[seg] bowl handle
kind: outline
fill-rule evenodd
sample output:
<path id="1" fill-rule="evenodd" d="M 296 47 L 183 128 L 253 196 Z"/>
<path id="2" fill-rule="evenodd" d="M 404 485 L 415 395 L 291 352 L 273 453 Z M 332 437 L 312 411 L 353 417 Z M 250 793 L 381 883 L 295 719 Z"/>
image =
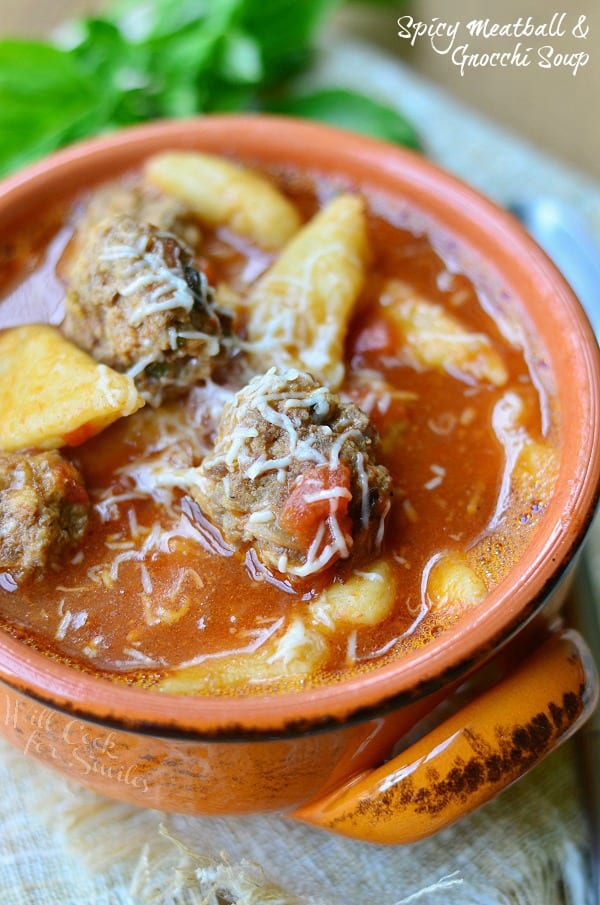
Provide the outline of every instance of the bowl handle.
<path id="1" fill-rule="evenodd" d="M 308 802 L 288 815 L 294 818 L 349 837 L 380 844 L 407 844 L 427 837 L 483 804 L 525 773 L 575 731 L 591 714 L 598 699 L 598 675 L 589 649 L 579 634 L 571 629 L 554 632 L 515 670 L 415 743 L 382 766 L 354 777 L 328 795 Z"/>

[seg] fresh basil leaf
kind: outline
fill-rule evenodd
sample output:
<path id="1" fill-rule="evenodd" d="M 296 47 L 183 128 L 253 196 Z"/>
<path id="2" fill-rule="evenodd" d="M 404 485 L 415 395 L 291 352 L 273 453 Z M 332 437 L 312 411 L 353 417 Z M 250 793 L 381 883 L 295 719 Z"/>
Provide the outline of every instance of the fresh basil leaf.
<path id="1" fill-rule="evenodd" d="M 243 0 L 222 0 L 218 2 L 197 0 L 122 0 L 111 7 L 106 20 L 88 20 L 84 23 L 93 40 L 82 42 L 77 50 L 83 63 L 104 72 L 104 78 L 122 94 L 114 112 L 116 119 L 120 123 L 165 116 L 185 116 L 207 109 L 215 94 L 219 94 L 220 68 L 229 33 L 235 32 L 235 20 Z M 248 60 L 241 60 L 239 48 L 235 57 L 225 57 L 233 65 L 237 63 L 240 76 L 244 65 L 248 71 Z"/>
<path id="2" fill-rule="evenodd" d="M 221 51 L 220 72 L 225 81 L 236 83 L 245 83 L 254 84 L 258 83 L 263 79 L 264 73 L 260 47 L 257 41 L 251 35 L 239 30 L 233 30 L 226 35 Z"/>
<path id="3" fill-rule="evenodd" d="M 108 17 L 117 26 L 128 41 L 139 44 L 168 38 L 191 27 L 211 31 L 214 22 L 219 29 L 223 21 L 229 22 L 231 16 L 244 0 L 185 0 L 122 0 L 117 0 L 109 6 Z"/>
<path id="4" fill-rule="evenodd" d="M 105 16 L 77 20 L 62 31 L 69 48 L 63 50 L 41 42 L 0 41 L 0 174 L 70 141 L 122 125 L 167 116 L 185 116 L 205 111 L 277 109 L 281 112 L 321 119 L 413 146 L 417 144 L 414 132 L 398 113 L 346 91 L 326 91 L 304 98 L 280 100 L 277 105 L 267 105 L 265 99 L 274 87 L 281 95 L 287 79 L 306 66 L 324 20 L 343 0 L 120 0 L 116 1 Z"/>
<path id="5" fill-rule="evenodd" d="M 0 43 L 0 173 L 5 173 L 72 140 L 79 138 L 106 125 L 109 112 L 101 87 L 94 84 L 67 53 L 40 42 L 7 40 Z"/>
<path id="6" fill-rule="evenodd" d="M 167 85 L 161 92 L 158 99 L 160 107 L 160 117 L 186 118 L 192 115 L 196 112 L 204 110 L 205 104 L 202 100 L 195 85 L 188 83 L 175 83 Z"/>
<path id="7" fill-rule="evenodd" d="M 273 112 L 319 120 L 334 125 L 419 150 L 421 145 L 417 132 L 402 114 L 391 108 L 364 96 L 344 89 L 323 89 L 304 96 L 279 99 L 268 104 L 266 109 Z"/>
<path id="8" fill-rule="evenodd" d="M 218 14 L 214 14 L 167 37 L 153 38 L 145 45 L 151 56 L 150 67 L 157 87 L 156 102 L 161 116 L 183 116 L 208 109 L 210 103 L 219 90 L 219 85 L 222 80 L 219 72 L 221 56 L 230 25 L 229 19 L 223 19 L 223 13 L 221 9 Z"/>
<path id="9" fill-rule="evenodd" d="M 27 97 L 34 101 L 49 95 L 70 97 L 73 87 L 80 79 L 81 73 L 73 63 L 68 54 L 43 42 L 7 39 L 0 42 L 0 88 L 14 97 Z"/>
<path id="10" fill-rule="evenodd" d="M 156 87 L 150 63 L 150 54 L 146 48 L 128 43 L 117 27 L 106 20 L 94 18 L 81 20 L 79 27 L 80 39 L 69 52 L 81 70 L 87 72 L 92 83 L 102 85 L 106 111 L 112 125 L 124 125 L 152 118 L 160 113 L 155 99 Z"/>
<path id="11" fill-rule="evenodd" d="M 160 46 L 154 47 L 152 55 L 152 69 L 155 85 L 155 100 L 157 107 L 157 116 L 186 116 L 206 109 L 211 93 L 211 89 L 218 50 L 218 44 L 200 34 L 186 33 L 173 40 L 170 49 L 162 52 Z"/>
<path id="12" fill-rule="evenodd" d="M 308 62 L 317 32 L 331 12 L 341 5 L 340 0 L 272 0 L 245 0 L 241 6 L 238 23 L 243 30 L 252 35 L 260 47 L 265 75 L 265 84 L 272 84 L 297 72 Z"/>
<path id="13" fill-rule="evenodd" d="M 228 85 L 224 84 L 219 86 L 218 90 L 212 92 L 206 106 L 206 112 L 237 112 L 248 111 L 257 109 L 257 102 L 256 93 L 253 86 L 241 85 Z"/>
<path id="14" fill-rule="evenodd" d="M 134 49 L 123 37 L 117 26 L 108 21 L 97 18 L 88 18 L 80 21 L 78 29 L 79 39 L 70 51 L 72 57 L 85 69 L 101 79 L 107 75 L 112 76 L 113 72 L 131 55 Z"/>

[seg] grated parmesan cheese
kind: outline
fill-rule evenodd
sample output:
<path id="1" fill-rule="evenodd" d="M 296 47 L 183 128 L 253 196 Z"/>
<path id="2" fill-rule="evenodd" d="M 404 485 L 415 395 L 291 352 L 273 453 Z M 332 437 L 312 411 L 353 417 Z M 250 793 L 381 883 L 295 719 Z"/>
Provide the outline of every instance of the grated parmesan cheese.
<path id="1" fill-rule="evenodd" d="M 275 515 L 272 509 L 262 509 L 251 513 L 248 519 L 248 524 L 266 524 L 275 520 Z"/>
<path id="2" fill-rule="evenodd" d="M 106 264 L 117 260 L 126 262 L 125 278 L 128 282 L 118 288 L 121 296 L 128 297 L 140 292 L 140 299 L 129 314 L 129 324 L 137 328 L 148 315 L 161 311 L 180 308 L 189 313 L 194 305 L 194 297 L 186 281 L 180 274 L 180 268 L 172 268 L 168 267 L 158 249 L 146 249 L 148 237 L 145 233 L 137 245 L 117 244 L 108 247 L 98 258 Z M 157 239 L 171 238 L 169 233 L 157 233 Z"/>
<path id="3" fill-rule="evenodd" d="M 348 636 L 347 640 L 346 655 L 346 665 L 351 666 L 356 663 L 357 655 L 357 630 L 353 630 Z"/>
<path id="4" fill-rule="evenodd" d="M 297 661 L 301 662 L 306 660 L 310 670 L 313 660 L 318 660 L 328 647 L 324 638 L 317 632 L 307 630 L 302 618 L 296 617 L 291 622 L 283 635 L 279 638 L 274 653 L 266 659 L 268 664 L 281 663 L 286 671 L 292 662 Z"/>
<path id="5" fill-rule="evenodd" d="M 67 610 L 63 615 L 55 634 L 55 640 L 63 640 L 69 627 L 72 617 L 71 611 Z"/>
<path id="6" fill-rule="evenodd" d="M 434 476 L 423 485 L 425 490 L 432 490 L 441 485 L 446 474 L 446 470 L 442 467 L 434 464 L 430 466 L 430 470 L 433 472 Z"/>

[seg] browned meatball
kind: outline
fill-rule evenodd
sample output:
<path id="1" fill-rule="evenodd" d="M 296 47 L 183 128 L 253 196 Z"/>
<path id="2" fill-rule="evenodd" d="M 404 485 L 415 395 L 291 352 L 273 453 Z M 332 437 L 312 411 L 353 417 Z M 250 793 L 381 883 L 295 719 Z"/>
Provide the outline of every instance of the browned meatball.
<path id="1" fill-rule="evenodd" d="M 0 571 L 8 571 L 16 581 L 42 576 L 48 567 L 56 567 L 65 551 L 73 548 L 81 541 L 87 528 L 89 501 L 80 472 L 56 451 L 36 453 L 0 453 Z"/>
<path id="2" fill-rule="evenodd" d="M 65 303 L 66 313 L 63 328 L 67 336 L 102 362 L 133 377 L 140 393 L 152 404 L 159 405 L 165 398 L 174 397 L 198 380 L 208 377 L 223 351 L 223 331 L 228 325 L 227 316 L 215 305 L 213 293 L 204 275 L 193 267 L 191 251 L 171 234 L 124 216 L 102 221 L 89 231 L 69 269 L 69 289 Z"/>
<path id="3" fill-rule="evenodd" d="M 79 217 L 76 231 L 64 263 L 67 271 L 71 257 L 90 230 L 103 220 L 127 216 L 139 222 L 151 224 L 158 229 L 170 232 L 183 241 L 196 246 L 200 238 L 200 232 L 197 222 L 183 203 L 172 196 L 163 193 L 136 177 L 110 183 L 94 190 Z"/>
<path id="4" fill-rule="evenodd" d="M 301 577 L 321 572 L 340 558 L 371 552 L 380 545 L 391 494 L 391 478 L 386 468 L 376 463 L 379 439 L 367 416 L 354 404 L 346 403 L 307 374 L 292 369 L 282 373 L 274 369 L 254 379 L 224 408 L 214 449 L 203 461 L 190 491 L 207 517 L 219 527 L 226 541 L 236 547 L 252 544 L 259 559 L 273 569 Z"/>

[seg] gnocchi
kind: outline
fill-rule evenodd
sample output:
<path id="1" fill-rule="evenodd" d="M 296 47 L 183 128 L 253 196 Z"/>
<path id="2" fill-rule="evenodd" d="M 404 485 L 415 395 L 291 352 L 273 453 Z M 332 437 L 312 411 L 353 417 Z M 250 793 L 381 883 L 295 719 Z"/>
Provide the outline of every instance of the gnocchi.
<path id="1" fill-rule="evenodd" d="M 307 627 L 302 618 L 294 617 L 285 631 L 275 636 L 255 652 L 232 653 L 226 657 L 208 658 L 199 664 L 181 668 L 162 680 L 159 686 L 163 692 L 181 694 L 195 694 L 227 690 L 235 687 L 239 689 L 249 683 L 279 682 L 310 675 L 324 663 L 329 653 L 329 645 L 321 633 Z"/>
<path id="2" fill-rule="evenodd" d="M 503 361 L 493 347 L 490 338 L 482 333 L 471 332 L 463 326 L 457 317 L 419 295 L 407 284 L 399 280 L 387 282 L 380 303 L 386 308 L 390 318 L 398 329 L 406 350 L 414 363 L 419 366 L 447 372 L 463 378 L 487 382 L 495 386 L 501 386 L 506 383 L 508 375 Z"/>
<path id="3" fill-rule="evenodd" d="M 397 594 L 396 580 L 388 563 L 383 559 L 355 573 L 343 583 L 332 583 L 309 604 L 309 611 L 313 621 L 325 631 L 333 632 L 340 627 L 351 627 L 356 628 L 379 625 L 391 614 Z"/>
<path id="4" fill-rule="evenodd" d="M 468 563 L 464 555 L 457 552 L 453 552 L 441 556 L 433 565 L 429 573 L 426 592 L 430 610 L 441 616 L 455 616 L 463 610 L 480 603 L 485 597 L 487 593 L 487 587 L 483 580 Z"/>
<path id="5" fill-rule="evenodd" d="M 51 449 L 67 445 L 77 445 L 102 430 L 117 419 L 136 412 L 144 403 L 131 379 L 97 362 L 66 339 L 54 328 L 44 325 L 26 325 L 0 334 L 0 449 L 10 451 L 31 447 Z"/>
<path id="6" fill-rule="evenodd" d="M 268 250 L 275 251 L 283 247 L 300 228 L 301 222 L 297 210 L 267 178 L 245 167 L 240 166 L 220 157 L 192 152 L 169 152 L 150 158 L 145 167 L 145 177 L 153 186 L 183 202 L 204 222 L 213 227 L 225 226 Z"/>
<path id="7" fill-rule="evenodd" d="M 284 249 L 278 259 L 250 293 L 248 330 L 250 342 L 254 345 L 254 361 L 262 366 L 267 363 L 284 368 L 293 367 L 308 371 L 329 387 L 336 389 L 344 378 L 343 350 L 348 323 L 365 278 L 365 270 L 369 255 L 367 242 L 364 203 L 357 195 L 342 195 L 332 201 L 304 227 Z"/>

